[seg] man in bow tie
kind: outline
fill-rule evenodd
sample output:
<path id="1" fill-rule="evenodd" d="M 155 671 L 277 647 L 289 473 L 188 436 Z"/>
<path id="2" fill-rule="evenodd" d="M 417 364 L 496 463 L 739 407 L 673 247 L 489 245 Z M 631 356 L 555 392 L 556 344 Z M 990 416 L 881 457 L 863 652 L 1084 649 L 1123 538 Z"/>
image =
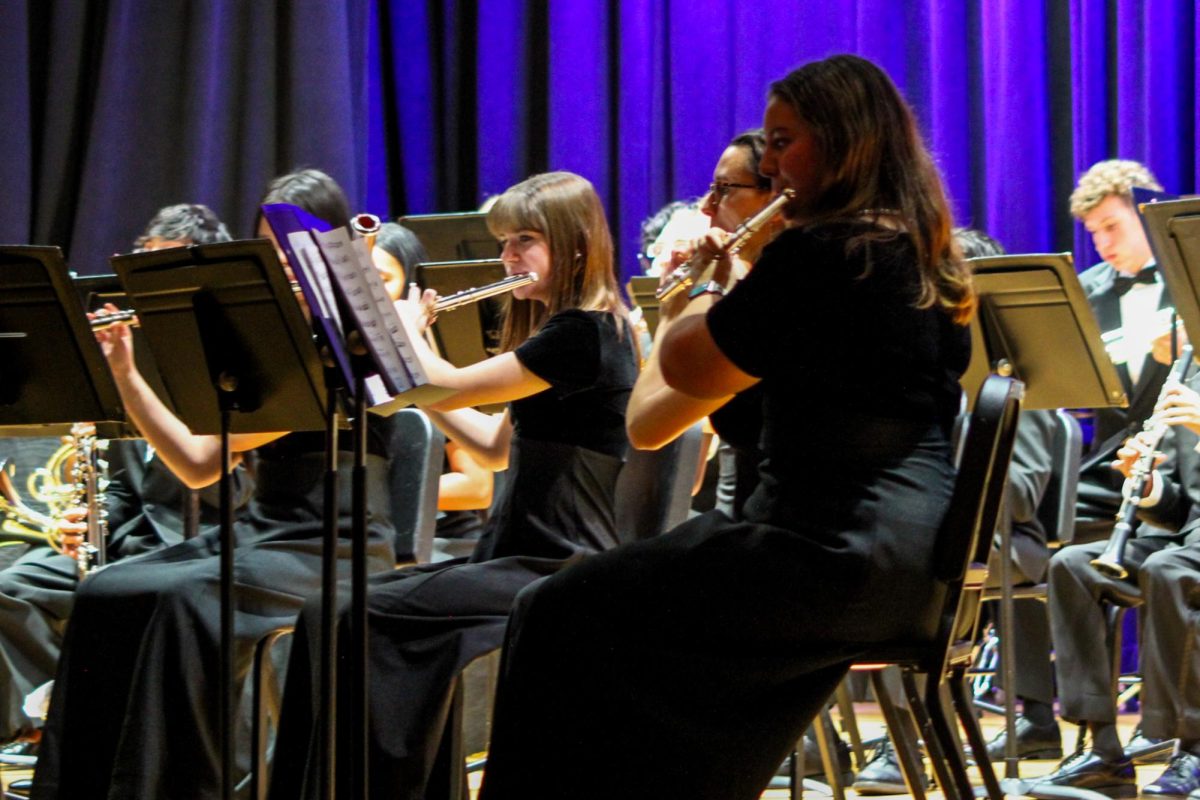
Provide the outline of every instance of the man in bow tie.
<path id="1" fill-rule="evenodd" d="M 1131 196 L 1134 186 L 1160 191 L 1162 187 L 1144 164 L 1126 160 L 1109 160 L 1096 163 L 1082 175 L 1070 199 L 1070 212 L 1083 223 L 1103 261 L 1080 274 L 1080 280 L 1099 324 L 1109 352 L 1123 380 L 1129 401 L 1127 409 L 1105 409 L 1096 411 L 1093 442 L 1085 456 L 1080 478 L 1075 537 L 1076 543 L 1108 538 L 1120 503 L 1121 477 L 1109 467 L 1121 442 L 1141 429 L 1155 402 L 1172 360 L 1170 349 L 1171 301 L 1154 265 L 1152 252 Z M 1178 335 L 1182 347 L 1182 328 Z"/>
<path id="2" fill-rule="evenodd" d="M 1116 798 L 1137 794 L 1133 763 L 1145 763 L 1151 753 L 1171 759 L 1162 776 L 1142 788 L 1143 796 L 1182 797 L 1200 788 L 1200 729 L 1194 726 L 1195 670 L 1184 673 L 1179 666 L 1194 644 L 1186 578 L 1193 582 L 1199 537 L 1192 519 L 1194 498 L 1200 497 L 1200 469 L 1193 430 L 1167 437 L 1172 479 L 1150 481 L 1150 494 L 1140 501 L 1142 524 L 1126 549 L 1127 579 L 1105 578 L 1089 563 L 1103 551 L 1121 503 L 1122 475 L 1112 468 L 1114 460 L 1127 473 L 1137 449 L 1120 445 L 1136 434 L 1152 411 L 1169 370 L 1171 302 L 1154 266 L 1152 253 L 1130 194 L 1134 186 L 1161 191 L 1161 187 L 1143 164 L 1114 159 L 1093 165 L 1081 178 L 1071 197 L 1071 213 L 1083 222 L 1104 261 L 1079 275 L 1129 397 L 1129 408 L 1096 411 L 1094 440 L 1082 464 L 1077 505 L 1076 545 L 1062 549 L 1050 560 L 1048 601 L 1062 718 L 1087 725 L 1090 746 L 1071 756 L 1042 780 L 1040 785 L 1094 790 Z M 1118 738 L 1102 598 L 1119 597 L 1122 604 L 1145 602 L 1141 661 L 1144 672 L 1143 725 L 1126 746 Z M 1194 387 L 1175 387 L 1164 401 L 1164 408 L 1178 408 L 1168 424 L 1188 425 L 1200 408 Z M 1172 754 L 1154 746 L 1159 740 L 1181 736 L 1180 747 Z"/>
<path id="3" fill-rule="evenodd" d="M 1152 253 L 1133 202 L 1132 188 L 1139 187 L 1161 191 L 1162 187 L 1146 167 L 1134 161 L 1112 160 L 1097 163 L 1082 175 L 1070 198 L 1070 212 L 1084 224 L 1104 261 L 1081 273 L 1080 280 L 1131 402 L 1126 409 L 1102 409 L 1095 411 L 1093 439 L 1081 462 L 1073 542 L 1084 547 L 1064 547 L 1052 562 L 1051 572 L 1067 563 L 1082 565 L 1084 583 L 1093 576 L 1083 551 L 1102 547 L 1112 530 L 1121 501 L 1122 476 L 1110 466 L 1124 441 L 1139 431 L 1152 410 L 1169 369 L 1170 300 L 1154 266 Z M 1097 639 L 1103 649 L 1104 625 L 1097 632 L 1086 626 L 1067 630 L 1072 620 L 1087 618 L 1096 605 L 1092 597 L 1070 597 L 1060 589 L 1056 598 L 1051 578 L 1049 607 L 1052 637 L 1057 656 L 1059 698 L 1066 706 L 1093 666 L 1082 654 L 1092 654 Z M 1060 754 L 1061 741 L 1051 702 L 1022 696 L 1024 713 L 1017 726 L 1017 753 L 1023 758 Z M 1051 659 L 1049 651 L 1036 655 L 1028 649 L 1043 650 L 1045 646 L 1021 638 L 1016 645 L 1025 654 L 1019 669 Z M 1003 752 L 1004 733 L 992 743 L 993 752 Z M 1117 778 L 1122 790 L 1132 789 L 1132 779 Z M 1071 786 L 1077 776 L 1067 775 L 1063 782 Z M 1114 760 L 1122 758 L 1119 743 Z"/>

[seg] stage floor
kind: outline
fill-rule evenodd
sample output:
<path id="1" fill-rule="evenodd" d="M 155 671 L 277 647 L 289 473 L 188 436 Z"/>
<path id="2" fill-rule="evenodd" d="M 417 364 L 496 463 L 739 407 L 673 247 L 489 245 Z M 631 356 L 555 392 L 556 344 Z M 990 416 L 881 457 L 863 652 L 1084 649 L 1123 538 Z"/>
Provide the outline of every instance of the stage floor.
<path id="1" fill-rule="evenodd" d="M 856 703 L 855 707 L 862 735 L 866 740 L 883 734 L 882 720 L 875 703 Z M 1048 772 L 1056 766 L 1057 761 L 1022 761 L 1021 766 L 1021 778 L 1031 778 Z M 1162 764 L 1153 764 L 1137 767 L 1139 787 L 1152 781 L 1162 772 Z M 985 737 L 989 739 L 1002 728 L 1003 718 L 986 713 L 981 721 Z M 30 777 L 30 770 L 6 769 L 0 771 L 0 781 L 6 789 L 10 781 Z M 1127 739 L 1138 720 L 1136 715 L 1122 715 L 1119 722 L 1123 740 Z M 1064 745 L 1068 753 L 1073 749 L 1077 728 L 1072 725 L 1062 725 Z M 768 790 L 762 794 L 762 800 L 786 800 L 789 793 L 785 790 Z M 472 800 L 476 797 L 481 777 L 480 773 L 469 775 Z M 927 793 L 930 798 L 942 798 L 941 792 L 935 789 Z M 814 792 L 809 792 L 805 795 L 815 799 L 822 796 Z M 847 798 L 853 798 L 857 796 L 853 790 L 847 790 Z M 998 776 L 1003 777 L 1003 766 L 997 765 Z M 564 788 L 563 797 L 571 796 L 569 788 Z M 663 800 L 675 800 L 664 796 Z"/>

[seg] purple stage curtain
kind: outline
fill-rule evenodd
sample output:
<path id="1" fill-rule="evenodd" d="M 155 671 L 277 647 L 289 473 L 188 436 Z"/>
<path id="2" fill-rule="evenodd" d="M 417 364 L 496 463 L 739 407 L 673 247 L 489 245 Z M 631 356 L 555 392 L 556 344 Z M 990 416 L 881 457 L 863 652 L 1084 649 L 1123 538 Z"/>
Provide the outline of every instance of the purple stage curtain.
<path id="1" fill-rule="evenodd" d="M 249 235 L 255 201 L 270 176 L 301 166 L 320 166 L 343 183 L 357 208 L 386 215 L 467 209 L 537 170 L 572 169 L 593 180 L 608 209 L 623 273 L 633 271 L 639 221 L 671 199 L 701 195 L 727 139 L 759 123 L 768 83 L 804 61 L 839 52 L 859 53 L 884 66 L 911 101 L 946 178 L 959 222 L 988 229 L 1013 251 L 1074 250 L 1082 267 L 1096 258 L 1085 235 L 1066 213 L 1067 197 L 1078 174 L 1096 159 L 1123 157 L 1146 161 L 1170 192 L 1196 191 L 1200 20 L 1193 0 L 833 0 L 784 3 L 755 0 L 485 0 L 299 0 L 281 4 L 232 0 L 0 2 L 0 40 L 9 67 L 0 72 L 2 240 L 61 245 L 80 273 L 106 272 L 105 255 L 125 249 L 155 209 L 170 202 L 209 203 L 239 235 Z"/>

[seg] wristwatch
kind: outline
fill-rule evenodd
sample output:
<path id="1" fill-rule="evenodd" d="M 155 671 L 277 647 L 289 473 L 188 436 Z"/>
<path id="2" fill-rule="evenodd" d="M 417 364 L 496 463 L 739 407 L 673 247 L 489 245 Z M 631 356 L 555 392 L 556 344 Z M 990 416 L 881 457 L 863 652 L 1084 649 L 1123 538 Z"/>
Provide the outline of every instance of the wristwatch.
<path id="1" fill-rule="evenodd" d="M 720 283 L 714 280 L 710 280 L 706 282 L 696 285 L 689 293 L 689 299 L 696 298 L 705 294 L 712 294 L 721 297 L 725 296 L 727 292 L 726 288 Z"/>

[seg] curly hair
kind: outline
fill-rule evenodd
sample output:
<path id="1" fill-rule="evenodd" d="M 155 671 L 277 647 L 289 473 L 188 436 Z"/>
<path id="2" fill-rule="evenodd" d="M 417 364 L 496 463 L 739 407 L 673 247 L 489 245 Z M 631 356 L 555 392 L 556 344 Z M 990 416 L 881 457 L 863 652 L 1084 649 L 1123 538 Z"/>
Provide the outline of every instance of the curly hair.
<path id="1" fill-rule="evenodd" d="M 1136 187 L 1159 191 L 1164 189 L 1148 168 L 1139 162 L 1120 159 L 1113 159 L 1099 162 L 1090 167 L 1080 178 L 1070 197 L 1070 212 L 1075 217 L 1081 219 L 1110 195 L 1118 195 L 1132 204 L 1132 189 Z"/>

